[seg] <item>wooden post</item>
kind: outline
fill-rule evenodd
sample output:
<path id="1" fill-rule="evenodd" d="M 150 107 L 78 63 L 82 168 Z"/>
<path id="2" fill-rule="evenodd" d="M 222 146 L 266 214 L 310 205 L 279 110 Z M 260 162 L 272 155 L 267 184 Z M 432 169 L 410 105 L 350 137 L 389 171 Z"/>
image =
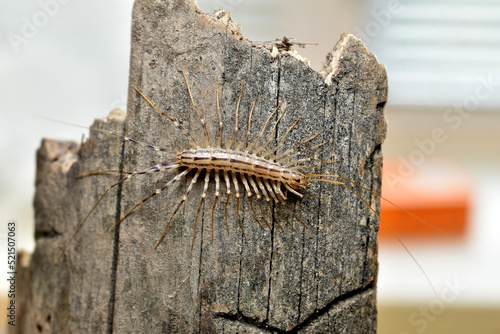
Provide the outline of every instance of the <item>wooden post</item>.
<path id="1" fill-rule="evenodd" d="M 367 333 L 376 331 L 377 217 L 346 187 L 324 183 L 310 183 L 305 193 L 318 197 L 290 198 L 287 204 L 309 226 L 308 230 L 287 210 L 294 232 L 276 206 L 274 211 L 285 231 L 272 218 L 266 202 L 262 203 L 273 230 L 262 230 L 255 220 L 246 193 L 240 204 L 240 214 L 245 234 L 240 229 L 233 190 L 228 207 L 229 236 L 225 224 L 225 185 L 215 211 L 213 240 L 211 220 L 215 189 L 213 179 L 196 228 L 197 237 L 191 250 L 196 214 L 204 183 L 201 177 L 174 219 L 162 244 L 153 250 L 191 179 L 191 175 L 141 206 L 114 231 L 111 226 L 136 204 L 177 175 L 176 171 L 156 173 L 135 177 L 110 191 L 69 246 L 60 262 L 53 268 L 57 254 L 106 188 L 119 179 L 119 175 L 75 178 L 78 174 L 105 169 L 141 170 L 162 162 L 173 161 L 173 154 L 163 153 L 101 133 L 93 133 L 78 151 L 70 144 L 44 140 L 38 154 L 37 193 L 35 200 L 37 245 L 28 267 L 18 268 L 25 284 L 20 302 L 24 331 L 31 332 L 202 333 L 258 333 L 303 332 Z M 204 140 L 200 120 L 192 106 L 181 71 L 186 73 L 194 99 L 204 116 L 214 146 L 218 128 L 216 101 L 217 79 L 224 126 L 224 143 L 232 137 L 239 94 L 244 83 L 239 113 L 239 143 L 245 135 L 249 112 L 258 93 L 250 141 L 258 134 L 267 118 L 280 101 L 289 108 L 277 126 L 274 148 L 297 118 L 303 117 L 288 137 L 283 151 L 318 133 L 318 137 L 303 148 L 324 142 L 328 143 L 301 156 L 336 162 L 310 162 L 322 174 L 339 174 L 380 194 L 381 144 L 385 137 L 386 123 L 382 110 L 387 94 L 386 70 L 360 41 L 351 35 L 344 35 L 329 56 L 322 74 L 315 72 L 293 51 L 248 41 L 227 13 L 204 14 L 189 0 L 156 1 L 137 0 L 134 7 L 128 115 L 124 122 L 119 112 L 93 125 L 175 151 L 191 148 L 192 144 L 172 123 L 149 106 L 132 87 L 137 87 L 160 109 L 179 120 L 184 128 L 204 147 Z M 378 198 L 357 187 L 356 191 L 376 210 L 380 209 Z M 263 224 L 257 200 L 252 201 Z"/>

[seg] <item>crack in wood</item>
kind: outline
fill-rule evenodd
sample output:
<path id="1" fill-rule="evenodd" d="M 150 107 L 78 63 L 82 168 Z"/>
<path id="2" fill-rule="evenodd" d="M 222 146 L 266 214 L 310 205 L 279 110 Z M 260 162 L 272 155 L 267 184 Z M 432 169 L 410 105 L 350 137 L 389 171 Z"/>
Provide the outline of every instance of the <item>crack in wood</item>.
<path id="1" fill-rule="evenodd" d="M 313 323 L 318 319 L 327 314 L 328 312 L 342 304 L 363 294 L 376 289 L 375 280 L 370 282 L 365 286 L 359 289 L 354 290 L 342 296 L 335 298 L 320 309 L 316 310 L 310 314 L 302 321 L 294 326 L 293 328 L 286 330 L 269 325 L 267 321 L 263 321 L 261 322 L 253 318 L 244 315 L 240 313 L 230 314 L 219 312 L 213 312 L 214 318 L 220 318 L 235 323 L 242 324 L 254 328 L 267 331 L 268 333 L 279 334 L 292 334 L 297 333 Z"/>

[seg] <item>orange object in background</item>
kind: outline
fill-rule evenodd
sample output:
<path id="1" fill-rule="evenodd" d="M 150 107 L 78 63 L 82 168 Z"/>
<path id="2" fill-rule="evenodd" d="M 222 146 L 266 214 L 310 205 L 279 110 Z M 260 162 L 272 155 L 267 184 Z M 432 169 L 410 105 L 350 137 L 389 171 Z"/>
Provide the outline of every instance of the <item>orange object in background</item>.
<path id="1" fill-rule="evenodd" d="M 432 224 L 435 229 L 382 199 L 382 217 L 398 237 L 425 242 L 435 240 L 452 239 L 457 240 L 465 237 L 467 230 L 468 219 L 471 203 L 471 193 L 474 186 L 470 176 L 461 168 L 455 164 L 447 161 L 428 159 L 418 166 L 412 166 L 408 160 L 385 159 L 384 163 L 382 183 L 382 195 L 413 214 Z M 396 240 L 388 228 L 381 223 L 379 238 L 381 242 L 395 241 Z M 441 233 L 438 229 L 446 233 Z"/>

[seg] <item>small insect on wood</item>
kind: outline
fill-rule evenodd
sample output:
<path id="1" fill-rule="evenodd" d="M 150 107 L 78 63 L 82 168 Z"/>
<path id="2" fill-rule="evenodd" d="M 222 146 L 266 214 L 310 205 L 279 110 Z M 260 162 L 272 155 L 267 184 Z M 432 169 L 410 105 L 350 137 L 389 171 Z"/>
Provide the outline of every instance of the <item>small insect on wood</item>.
<path id="1" fill-rule="evenodd" d="M 226 196 L 224 208 L 227 233 L 230 234 L 227 216 L 228 206 L 233 187 L 236 200 L 236 209 L 241 230 L 245 234 L 239 211 L 241 198 L 240 184 L 242 184 L 248 198 L 256 222 L 265 230 L 263 222 L 271 230 L 271 223 L 263 209 L 261 199 L 265 199 L 271 214 L 280 229 L 284 230 L 282 223 L 273 210 L 272 203 L 276 204 L 287 223 L 295 230 L 293 223 L 285 212 L 286 208 L 305 228 L 309 227 L 286 203 L 289 192 L 300 198 L 305 197 L 300 191 L 306 189 L 307 183 L 321 181 L 345 186 L 358 196 L 346 183 L 325 179 L 326 177 L 339 178 L 351 183 L 357 184 L 338 175 L 306 174 L 300 170 L 313 167 L 300 165 L 303 163 L 322 160 L 298 157 L 327 143 L 325 142 L 304 148 L 303 146 L 317 138 L 319 133 L 299 143 L 292 148 L 278 153 L 283 146 L 288 135 L 299 122 L 300 118 L 288 129 L 278 145 L 274 148 L 269 147 L 275 137 L 277 125 L 285 113 L 287 108 L 281 108 L 283 101 L 279 102 L 277 106 L 267 119 L 261 130 L 253 141 L 249 141 L 251 134 L 252 115 L 259 96 L 256 97 L 249 115 L 247 132 L 241 141 L 236 141 L 239 130 L 238 123 L 239 109 L 243 90 L 242 86 L 236 109 L 236 122 L 232 138 L 224 146 L 221 138 L 224 126 L 219 101 L 219 83 L 217 78 L 217 110 L 219 118 L 219 128 L 216 140 L 211 140 L 202 113 L 193 98 L 187 77 L 183 71 L 186 87 L 194 109 L 199 117 L 204 136 L 204 145 L 199 144 L 187 130 L 175 118 L 160 110 L 137 88 L 135 89 L 153 109 L 173 123 L 189 140 L 194 148 L 175 153 L 175 161 L 166 162 L 138 171 L 131 172 L 119 181 L 107 188 L 79 226 L 63 249 L 64 251 L 101 201 L 111 189 L 137 176 L 152 173 L 176 170 L 181 171 L 162 187 L 157 189 L 150 195 L 139 202 L 114 224 L 115 228 L 143 204 L 162 192 L 188 174 L 194 172 L 191 182 L 172 214 L 155 248 L 161 244 L 176 214 L 187 199 L 191 190 L 199 178 L 204 174 L 204 184 L 203 191 L 196 215 L 193 235 L 192 248 L 195 240 L 198 218 L 209 189 L 210 179 L 215 178 L 215 198 L 212 210 L 212 240 L 214 231 L 214 213 L 221 191 L 221 183 L 225 182 Z M 147 143 L 110 131 L 91 128 L 92 131 L 102 132 L 119 137 L 126 141 L 144 146 L 162 152 L 172 152 L 172 150 Z M 270 121 L 279 111 L 280 115 L 274 124 L 268 138 L 264 139 Z M 257 199 L 262 219 L 259 219 L 253 204 L 253 194 Z M 79 175 L 83 177 L 114 171 L 98 171 Z"/>
<path id="2" fill-rule="evenodd" d="M 378 211 L 378 197 L 335 175 L 341 175 L 378 194 L 381 159 L 380 145 L 385 133 L 385 122 L 381 108 L 385 97 L 385 71 L 356 39 L 347 38 L 335 55 L 341 62 L 326 75 L 321 76 L 293 57 L 272 58 L 267 49 L 252 64 L 265 64 L 257 73 L 252 66 L 238 64 L 238 58 L 231 53 L 223 65 L 211 66 L 211 59 L 204 56 L 202 65 L 190 59 L 152 69 L 153 60 L 141 61 L 145 68 L 133 66 L 127 116 L 96 121 L 89 140 L 81 145 L 76 162 L 58 174 L 53 174 L 54 154 L 46 154 L 42 186 L 59 197 L 38 196 L 45 230 L 49 238 L 40 239 L 44 269 L 56 268 L 50 277 L 36 275 L 44 289 L 34 319 L 55 319 L 56 310 L 67 301 L 72 309 L 85 317 L 91 311 L 93 319 L 110 319 L 105 327 L 123 331 L 156 332 L 163 324 L 146 320 L 167 318 L 168 327 L 178 326 L 178 332 L 192 332 L 199 328 L 228 328 L 229 323 L 236 325 L 235 317 L 257 321 L 259 327 L 287 330 L 306 323 L 320 313 L 328 319 L 334 304 L 349 290 L 358 313 L 369 312 L 371 320 L 375 317 L 376 238 L 378 219 L 367 204 Z M 57 317 L 59 329 L 70 323 L 76 333 L 86 322 Z M 101 174 L 115 168 L 114 180 L 103 186 L 107 178 L 94 176 L 75 179 L 77 175 Z M 69 189 L 65 191 L 54 191 L 54 184 Z M 350 189 L 359 193 L 366 202 L 356 197 Z M 362 54 L 361 63 L 352 55 Z M 77 228 L 77 237 L 68 243 Z M 112 225 L 120 227 L 110 233 Z M 68 282 L 66 290 L 60 282 Z M 53 219 L 53 212 L 62 215 Z"/>
<path id="3" fill-rule="evenodd" d="M 240 141 L 236 140 L 240 130 L 238 124 L 240 104 L 244 88 L 242 84 L 235 112 L 235 124 L 232 137 L 223 145 L 223 134 L 224 125 L 219 100 L 219 80 L 217 79 L 216 107 L 219 119 L 219 127 L 216 139 L 211 139 L 206 124 L 204 116 L 194 100 L 186 74 L 182 73 L 193 108 L 199 118 L 203 132 L 204 143 L 200 144 L 177 119 L 156 107 L 154 103 L 137 88 L 135 90 L 153 110 L 170 121 L 191 142 L 192 148 L 181 151 L 174 151 L 106 130 L 91 128 L 92 131 L 102 132 L 119 137 L 126 141 L 147 147 L 160 152 L 175 153 L 175 157 L 171 161 L 159 163 L 145 169 L 132 172 L 120 172 L 128 174 L 119 181 L 108 187 L 84 219 L 62 250 L 61 255 L 101 201 L 111 189 L 140 175 L 175 170 L 180 171 L 166 183 L 131 208 L 113 225 L 114 229 L 142 205 L 191 173 L 194 174 L 186 191 L 171 214 L 161 236 L 156 244 L 155 249 L 161 244 L 177 212 L 187 200 L 190 193 L 200 177 L 205 180 L 203 190 L 196 214 L 191 249 L 194 245 L 199 216 L 205 200 L 209 194 L 210 180 L 215 179 L 215 198 L 212 208 L 211 220 L 212 240 L 214 233 L 214 213 L 221 191 L 221 183 L 225 184 L 226 195 L 224 207 L 227 235 L 230 231 L 227 214 L 233 187 L 236 201 L 236 210 L 241 231 L 245 236 L 245 230 L 240 215 L 240 202 L 242 198 L 242 190 L 246 192 L 255 220 L 264 231 L 267 227 L 271 231 L 272 221 L 261 203 L 263 199 L 267 204 L 270 214 L 281 230 L 285 229 L 282 219 L 295 231 L 291 214 L 307 229 L 308 225 L 286 203 L 290 194 L 298 198 L 309 197 L 320 197 L 303 193 L 310 182 L 323 182 L 345 187 L 365 204 L 379 219 L 380 215 L 351 186 L 356 186 L 388 201 L 373 191 L 340 175 L 328 174 L 307 174 L 302 171 L 308 168 L 317 171 L 316 167 L 303 164 L 316 161 L 332 163 L 337 160 L 326 161 L 303 156 L 307 153 L 328 143 L 311 144 L 320 134 L 315 134 L 291 148 L 283 150 L 288 135 L 299 123 L 301 116 L 288 129 L 275 147 L 269 147 L 276 135 L 277 126 L 287 110 L 283 105 L 285 101 L 280 101 L 268 117 L 256 137 L 251 140 L 252 132 L 252 116 L 259 96 L 256 96 L 249 114 L 247 131 Z M 112 172 L 108 170 L 86 173 L 80 177 Z M 271 130 L 268 130 L 272 117 L 279 114 Z M 253 202 L 254 194 L 257 200 L 260 213 L 255 209 Z M 273 202 L 277 206 L 282 217 L 274 213 Z"/>
<path id="4" fill-rule="evenodd" d="M 364 205 L 368 203 L 377 211 L 380 203 L 378 197 L 333 174 L 338 174 L 378 193 L 380 188 L 381 148 L 387 127 L 382 110 L 387 97 L 386 70 L 360 40 L 346 34 L 327 57 L 323 74 L 311 69 L 304 58 L 286 49 L 275 53 L 246 39 L 228 14 L 205 15 L 192 1 L 142 1 L 135 2 L 129 83 L 147 96 L 151 104 L 132 88 L 129 92 L 128 115 L 96 121 L 88 141 L 66 154 L 58 143 L 46 141 L 39 151 L 37 182 L 37 248 L 26 274 L 32 279 L 25 303 L 27 332 L 180 332 L 309 332 L 310 327 L 325 333 L 331 325 L 353 332 L 373 332 L 376 327 L 377 217 Z M 118 174 L 105 186 L 103 177 L 74 178 L 78 175 L 95 174 L 119 168 Z M 349 191 L 350 187 L 361 194 L 365 204 Z M 75 163 L 65 163 L 67 155 L 74 158 Z M 113 223 L 119 226 L 110 234 Z"/>

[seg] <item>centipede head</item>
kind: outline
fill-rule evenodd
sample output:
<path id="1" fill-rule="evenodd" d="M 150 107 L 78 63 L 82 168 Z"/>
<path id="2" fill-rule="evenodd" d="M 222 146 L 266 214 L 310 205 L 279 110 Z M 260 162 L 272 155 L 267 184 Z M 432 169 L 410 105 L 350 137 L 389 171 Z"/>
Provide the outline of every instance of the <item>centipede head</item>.
<path id="1" fill-rule="evenodd" d="M 306 187 L 305 177 L 304 174 L 297 170 L 293 170 L 291 174 L 291 178 L 290 185 L 293 189 L 298 190 L 299 188 L 301 189 L 305 189 Z"/>

